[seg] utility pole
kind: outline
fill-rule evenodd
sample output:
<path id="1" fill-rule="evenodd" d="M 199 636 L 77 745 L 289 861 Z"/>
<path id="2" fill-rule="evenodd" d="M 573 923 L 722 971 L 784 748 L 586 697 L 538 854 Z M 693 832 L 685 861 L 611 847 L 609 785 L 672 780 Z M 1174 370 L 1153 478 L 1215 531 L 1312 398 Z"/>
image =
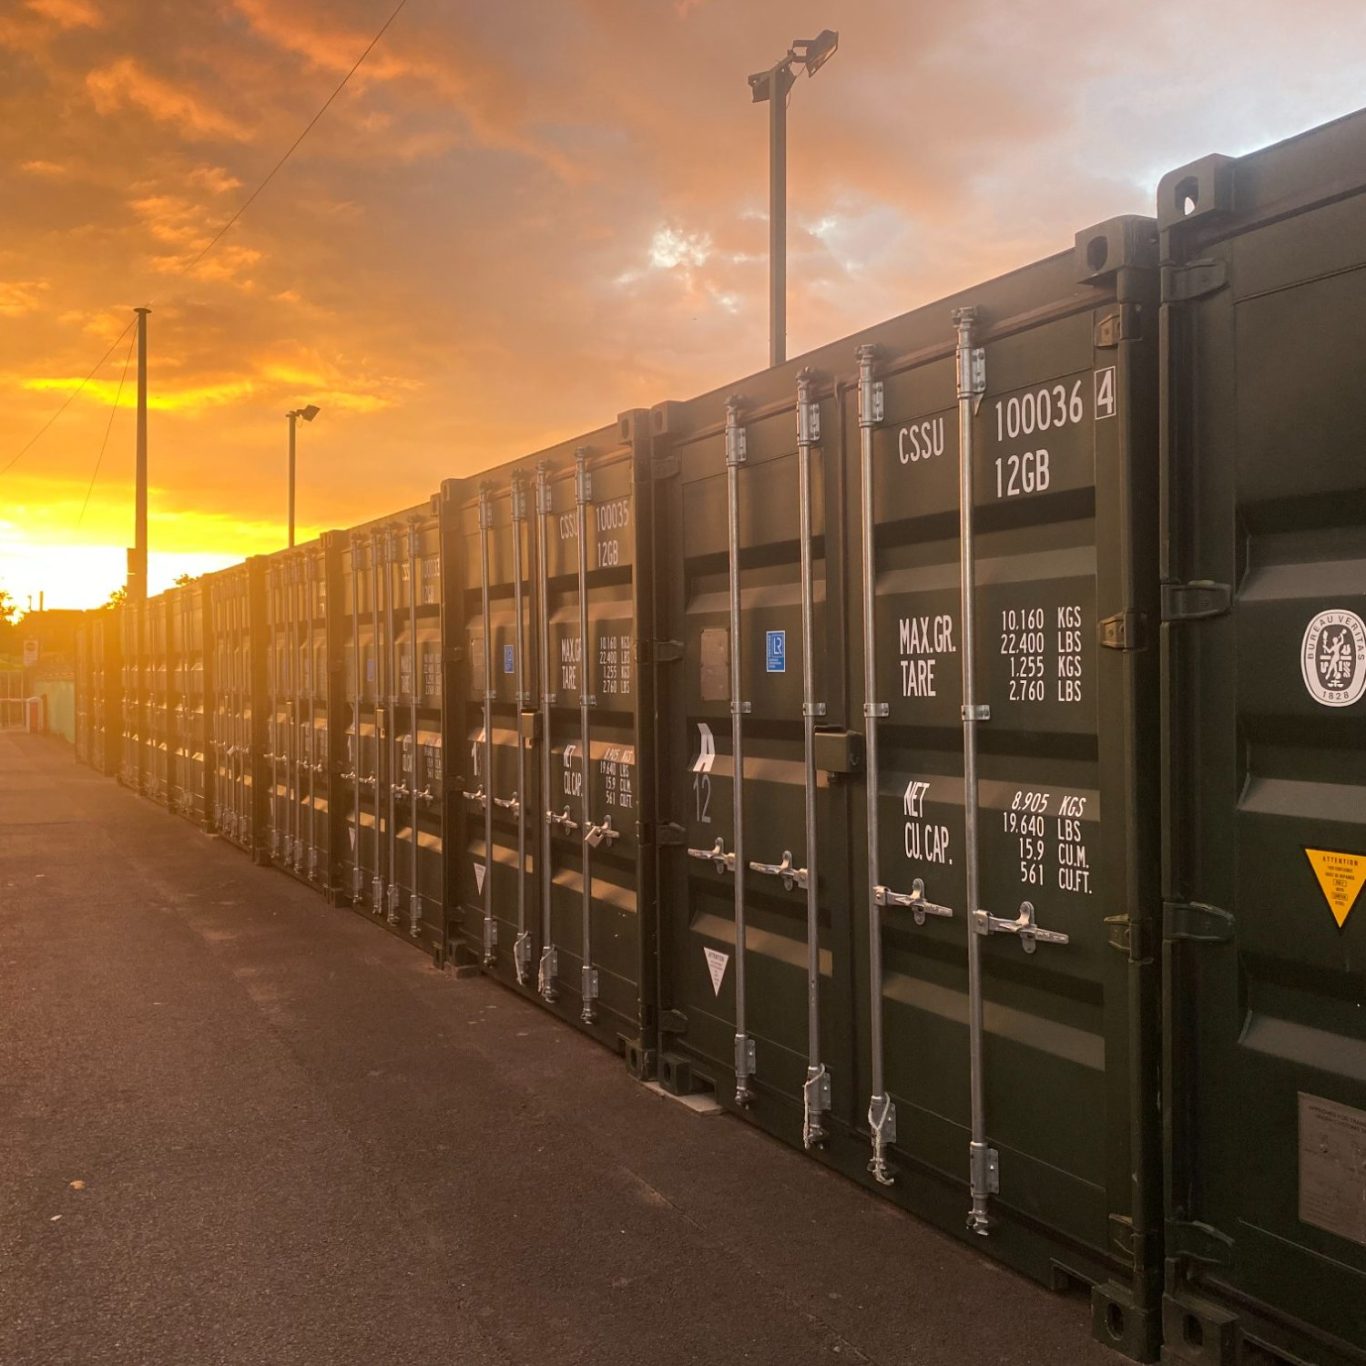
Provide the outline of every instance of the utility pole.
<path id="1" fill-rule="evenodd" d="M 770 367 L 784 364 L 786 357 L 786 171 L 786 140 L 788 95 L 795 80 L 788 58 L 773 67 L 769 73 L 770 153 Z"/>
<path id="2" fill-rule="evenodd" d="M 129 558 L 127 595 L 130 601 L 144 601 L 148 594 L 148 466 L 147 443 L 147 317 L 151 308 L 139 307 L 134 310 L 137 315 L 137 345 L 138 357 L 135 502 L 135 544 Z"/>
<path id="3" fill-rule="evenodd" d="M 293 548 L 295 544 L 296 458 L 296 428 L 297 420 L 302 417 L 305 422 L 313 422 L 320 410 L 317 405 L 310 404 L 287 413 L 288 424 L 288 547 Z"/>
<path id="4" fill-rule="evenodd" d="M 785 57 L 771 68 L 747 77 L 753 102 L 769 101 L 770 159 L 770 223 L 769 246 L 770 272 L 770 366 L 780 365 L 786 361 L 786 163 L 787 100 L 796 78 L 792 67 L 799 65 L 812 77 L 838 49 L 838 33 L 824 29 L 815 39 L 795 39 Z"/>
<path id="5" fill-rule="evenodd" d="M 293 548 L 295 544 L 296 452 L 296 434 L 297 412 L 292 411 L 287 414 L 288 426 L 288 547 Z"/>

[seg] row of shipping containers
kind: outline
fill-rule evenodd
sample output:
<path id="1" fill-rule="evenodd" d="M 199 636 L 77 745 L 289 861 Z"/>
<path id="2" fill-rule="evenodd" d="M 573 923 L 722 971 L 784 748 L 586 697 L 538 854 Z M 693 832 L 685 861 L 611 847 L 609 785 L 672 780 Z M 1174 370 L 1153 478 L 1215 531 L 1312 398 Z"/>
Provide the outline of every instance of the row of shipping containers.
<path id="1" fill-rule="evenodd" d="M 1097 1336 L 1134 1358 L 1197 1362 L 1366 1362 L 1366 912 L 1352 913 L 1366 873 L 1366 333 L 1366 112 L 1238 160 L 1211 156 L 1163 179 L 1155 218 L 1120 217 L 1078 234 L 1073 249 L 691 401 L 632 411 L 583 437 L 442 487 L 428 502 L 90 618 L 78 650 L 78 756 L 451 964 L 471 964 L 622 1053 L 633 1073 L 679 1093 L 702 1091 L 785 1141 L 1043 1282 L 1090 1287 Z"/>

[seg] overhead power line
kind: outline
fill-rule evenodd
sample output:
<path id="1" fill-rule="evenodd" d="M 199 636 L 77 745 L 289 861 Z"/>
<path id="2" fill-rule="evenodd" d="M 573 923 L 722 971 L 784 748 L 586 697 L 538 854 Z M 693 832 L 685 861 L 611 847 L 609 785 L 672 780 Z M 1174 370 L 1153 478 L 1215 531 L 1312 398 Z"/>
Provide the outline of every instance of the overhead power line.
<path id="1" fill-rule="evenodd" d="M 123 369 L 112 406 L 103 439 L 78 520 L 77 527 L 82 524 L 104 456 L 125 383 L 136 339 L 136 335 L 130 339 Z"/>
<path id="2" fill-rule="evenodd" d="M 119 344 L 132 328 L 134 324 L 130 321 L 87 375 L 49 417 L 34 435 L 10 460 L 0 471 L 0 475 L 6 473 L 31 448 L 83 390 L 94 376 L 110 357 Z"/>
<path id="3" fill-rule="evenodd" d="M 408 0 L 400 0 L 393 11 L 324 103 L 263 179 L 196 257 L 186 267 L 187 271 L 194 269 L 234 225 L 269 184 L 290 158 L 346 86 L 351 78 L 365 61 L 406 4 Z"/>
<path id="4" fill-rule="evenodd" d="M 323 104 L 258 185 L 218 230 L 206 245 L 185 268 L 187 272 L 197 267 L 240 219 L 289 160 L 369 56 L 406 5 L 407 0 L 400 0 L 383 24 Z M 0 470 L 0 475 L 7 473 L 39 440 L 87 385 L 134 325 L 130 322 L 90 372 L 15 455 Z"/>

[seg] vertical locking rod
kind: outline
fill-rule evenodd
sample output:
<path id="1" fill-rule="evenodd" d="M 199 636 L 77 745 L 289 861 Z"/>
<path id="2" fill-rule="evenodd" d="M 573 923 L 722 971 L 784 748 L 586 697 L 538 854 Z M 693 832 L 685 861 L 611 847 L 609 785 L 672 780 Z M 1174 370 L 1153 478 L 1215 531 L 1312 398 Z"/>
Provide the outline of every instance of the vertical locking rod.
<path id="1" fill-rule="evenodd" d="M 512 476 L 510 493 L 513 546 L 514 614 L 514 686 L 517 721 L 516 790 L 514 795 L 516 802 L 518 854 L 517 865 L 517 938 L 514 945 L 514 965 L 518 984 L 526 985 L 529 974 L 532 944 L 526 921 L 527 832 L 526 827 L 527 800 L 526 752 L 521 730 L 521 710 L 527 700 L 524 675 L 524 635 L 523 534 L 526 515 L 524 484 L 520 472 Z"/>
<path id="2" fill-rule="evenodd" d="M 398 643 L 396 638 L 394 609 L 397 586 L 395 572 L 398 562 L 394 529 L 386 526 L 383 532 L 385 569 L 386 662 L 388 666 L 387 713 L 388 721 L 388 837 L 386 919 L 391 924 L 397 923 L 400 891 L 398 877 L 397 832 L 397 780 L 402 771 L 399 749 L 398 704 L 400 685 L 398 674 Z"/>
<path id="3" fill-rule="evenodd" d="M 283 601 L 286 663 L 285 684 L 285 767 L 286 803 L 285 864 L 297 870 L 300 816 L 300 795 L 297 771 L 298 719 L 298 608 L 296 598 L 297 563 L 295 551 L 290 551 L 284 569 Z"/>
<path id="4" fill-rule="evenodd" d="M 420 665 L 418 634 L 418 601 L 421 561 L 419 557 L 420 539 L 419 522 L 415 519 L 409 523 L 408 536 L 409 566 L 409 628 L 411 771 L 409 779 L 411 810 L 411 871 L 409 917 L 409 934 L 415 938 L 420 934 L 422 914 L 422 899 L 420 878 L 419 775 L 421 748 L 419 742 L 419 700 L 424 694 L 424 685 Z"/>
<path id="5" fill-rule="evenodd" d="M 372 913 L 382 913 L 384 900 L 382 810 L 383 752 L 381 744 L 381 720 L 384 714 L 382 700 L 384 696 L 385 660 L 381 645 L 380 619 L 381 583 L 381 541 L 378 533 L 372 530 L 370 537 L 372 644 L 375 666 L 375 680 L 373 714 L 374 722 L 374 852 L 371 885 Z"/>
<path id="6" fill-rule="evenodd" d="M 363 875 L 361 865 L 361 766 L 363 754 L 361 735 L 361 702 L 364 683 L 364 662 L 359 629 L 359 561 L 362 553 L 360 537 L 353 533 L 350 538 L 351 576 L 351 625 L 353 672 L 351 777 L 353 789 L 352 895 L 354 903 L 359 904 L 363 893 Z"/>
<path id="7" fill-rule="evenodd" d="M 816 718 L 825 708 L 815 700 L 815 658 L 811 451 L 820 442 L 819 403 L 813 398 L 814 376 L 808 368 L 798 374 L 797 420 L 799 495 L 799 543 L 801 567 L 801 604 L 806 863 L 808 1066 L 804 1089 L 803 1144 L 808 1150 L 826 1139 L 824 1117 L 829 1107 L 830 1077 L 821 1060 L 820 1019 L 820 939 L 815 737 Z"/>
<path id="8" fill-rule="evenodd" d="M 271 856 L 278 859 L 286 854 L 282 825 L 281 776 L 280 766 L 283 741 L 280 712 L 281 708 L 282 674 L 284 666 L 284 633 L 281 615 L 283 609 L 282 566 L 274 562 L 269 568 L 267 583 L 268 610 L 267 614 L 270 625 L 269 653 L 271 696 L 270 731 L 271 788 Z"/>
<path id="9" fill-rule="evenodd" d="M 548 530 L 552 498 L 548 466 L 542 462 L 536 472 L 537 557 L 539 576 L 538 614 L 539 636 L 539 681 L 542 724 L 540 740 L 542 821 L 541 826 L 541 956 L 538 971 L 538 991 L 548 1004 L 557 1000 L 556 978 L 558 965 L 552 932 L 552 896 L 553 886 L 551 809 L 552 805 L 551 659 L 550 654 L 550 574 L 548 558 Z"/>
<path id="10" fill-rule="evenodd" d="M 735 1054 L 736 1104 L 747 1107 L 753 1100 L 752 1078 L 756 1060 L 755 1044 L 747 1033 L 745 875 L 747 868 L 744 840 L 744 704 L 742 700 L 741 597 L 739 550 L 739 470 L 746 458 L 746 435 L 739 421 L 740 399 L 735 395 L 726 402 L 725 449 L 727 484 L 730 696 L 733 766 L 732 799 L 734 870 L 735 976 Z"/>
<path id="11" fill-rule="evenodd" d="M 490 594 L 490 559 L 489 532 L 493 510 L 489 488 L 486 482 L 479 487 L 479 514 L 482 624 L 483 630 L 483 745 L 484 767 L 483 783 L 485 872 L 483 890 L 483 965 L 488 968 L 494 964 L 497 938 L 493 907 L 494 858 L 493 853 L 493 749 L 492 730 L 494 693 L 493 648 Z"/>
<path id="12" fill-rule="evenodd" d="M 592 678 L 587 587 L 587 543 L 590 529 L 591 477 L 587 467 L 588 448 L 576 450 L 576 482 L 578 586 L 580 661 L 579 679 L 582 782 L 581 795 L 582 824 L 586 832 L 591 820 L 591 753 L 590 708 L 596 703 L 590 687 Z M 598 977 L 592 958 L 592 846 L 585 841 L 581 843 L 582 873 L 582 1020 L 587 1023 L 595 1021 Z"/>
<path id="13" fill-rule="evenodd" d="M 319 857 L 316 821 L 317 812 L 316 775 L 319 767 L 316 722 L 316 703 L 318 688 L 317 668 L 318 662 L 315 633 L 315 617 L 318 561 L 313 555 L 306 562 L 304 590 L 307 600 L 307 634 L 308 666 L 306 674 L 308 705 L 308 750 L 307 757 L 309 770 L 308 787 L 308 872 L 311 880 L 317 876 Z"/>
<path id="14" fill-rule="evenodd" d="M 862 616 L 866 738 L 867 909 L 869 958 L 869 994 L 870 1098 L 868 1116 L 872 1154 L 867 1167 L 879 1184 L 890 1185 L 894 1181 L 887 1158 L 887 1146 L 896 1140 L 895 1108 L 885 1088 L 883 1030 L 883 962 L 881 925 L 879 800 L 880 796 L 879 721 L 888 708 L 877 700 L 876 599 L 876 557 L 873 491 L 873 431 L 882 418 L 882 385 L 874 377 L 875 347 L 863 344 L 856 351 L 859 367 L 858 399 L 860 436 Z"/>
<path id="15" fill-rule="evenodd" d="M 987 715 L 977 702 L 975 671 L 975 582 L 973 429 L 975 414 L 985 387 L 980 355 L 975 346 L 976 309 L 968 307 L 955 310 L 953 316 L 957 337 L 957 397 L 959 417 L 961 644 L 964 798 L 964 851 L 967 909 L 971 922 L 967 937 L 970 1089 L 970 1207 L 968 1229 L 984 1236 L 990 1231 L 989 1202 L 996 1155 L 987 1146 L 983 1057 L 984 1014 L 980 939 L 988 931 L 978 914 L 980 907 L 978 752 L 977 726 Z"/>

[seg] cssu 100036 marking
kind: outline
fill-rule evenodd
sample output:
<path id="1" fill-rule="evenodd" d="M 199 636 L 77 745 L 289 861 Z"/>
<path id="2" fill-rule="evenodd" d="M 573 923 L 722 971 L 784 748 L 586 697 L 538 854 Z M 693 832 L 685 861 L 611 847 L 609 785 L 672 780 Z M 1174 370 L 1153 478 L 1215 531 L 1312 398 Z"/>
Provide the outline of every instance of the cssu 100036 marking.
<path id="1" fill-rule="evenodd" d="M 942 456 L 946 448 L 946 431 L 945 420 L 942 416 L 902 426 L 898 433 L 898 457 L 903 465 Z"/>

